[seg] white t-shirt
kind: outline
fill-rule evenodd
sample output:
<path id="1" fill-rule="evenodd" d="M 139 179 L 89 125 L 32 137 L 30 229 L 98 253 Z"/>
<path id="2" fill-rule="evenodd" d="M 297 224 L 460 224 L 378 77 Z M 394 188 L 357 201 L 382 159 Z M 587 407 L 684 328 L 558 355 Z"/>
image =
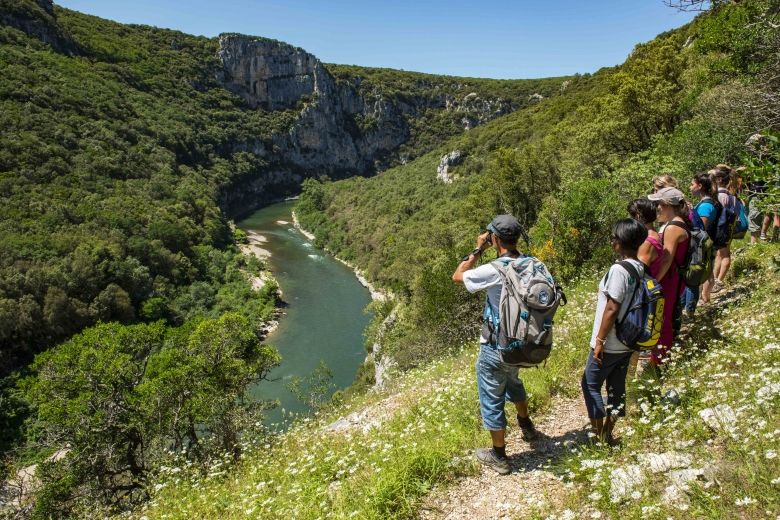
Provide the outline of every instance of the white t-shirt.
<path id="1" fill-rule="evenodd" d="M 591 348 L 595 348 L 596 339 L 601 323 L 608 298 L 621 304 L 617 319 L 621 320 L 625 316 L 637 283 L 625 268 L 616 263 L 610 267 L 606 277 L 602 279 L 599 285 L 598 299 L 593 328 L 590 344 Z M 633 350 L 618 340 L 614 325 L 607 334 L 603 349 L 604 353 L 625 353 Z M 635 268 L 640 277 L 644 275 L 644 265 L 637 260 L 627 259 Z"/>
<path id="2" fill-rule="evenodd" d="M 502 281 L 500 275 L 494 266 L 489 263 L 487 263 L 463 273 L 463 282 L 465 287 L 471 294 L 481 290 L 487 290 L 487 300 L 492 309 L 497 312 L 499 307 L 502 285 Z M 488 344 L 490 339 L 482 335 L 480 342 L 483 344 Z"/>

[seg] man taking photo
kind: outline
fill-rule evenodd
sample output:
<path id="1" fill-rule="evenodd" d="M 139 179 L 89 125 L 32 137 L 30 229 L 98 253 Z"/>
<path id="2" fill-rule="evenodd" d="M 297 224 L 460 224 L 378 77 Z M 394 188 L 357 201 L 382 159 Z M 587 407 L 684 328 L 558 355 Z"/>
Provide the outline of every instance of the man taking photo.
<path id="1" fill-rule="evenodd" d="M 506 455 L 505 436 L 507 421 L 504 407 L 507 400 L 515 405 L 518 421 L 524 440 L 531 441 L 537 437 L 537 432 L 529 416 L 526 391 L 519 377 L 519 367 L 502 362 L 498 349 L 496 334 L 492 333 L 487 320 L 481 334 L 480 349 L 476 365 L 477 382 L 481 416 L 484 428 L 490 432 L 493 449 L 481 448 L 476 449 L 476 458 L 482 464 L 503 475 L 511 473 L 509 461 Z M 493 244 L 499 258 L 516 259 L 522 255 L 517 248 L 517 242 L 523 230 L 516 218 L 510 215 L 499 215 L 487 226 L 487 230 L 476 238 L 476 248 L 463 259 L 451 277 L 454 282 L 463 284 L 470 294 L 485 289 L 487 294 L 485 316 L 498 316 L 502 286 L 502 279 L 497 269 L 490 263 L 474 268 L 482 253 Z"/>

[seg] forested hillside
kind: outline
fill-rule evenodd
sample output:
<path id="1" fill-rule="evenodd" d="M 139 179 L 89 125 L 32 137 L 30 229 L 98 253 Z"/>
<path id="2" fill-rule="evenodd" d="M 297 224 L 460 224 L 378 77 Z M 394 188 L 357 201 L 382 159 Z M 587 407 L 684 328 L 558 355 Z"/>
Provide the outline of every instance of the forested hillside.
<path id="1" fill-rule="evenodd" d="M 1 376 L 29 361 L 32 354 L 99 320 L 130 322 L 166 318 L 174 324 L 211 307 L 225 280 L 209 257 L 222 255 L 233 240 L 225 218 L 296 189 L 295 181 L 277 180 L 286 157 L 252 151 L 295 127 L 302 106 L 276 110 L 251 109 L 219 82 L 218 41 L 150 27 L 122 25 L 31 0 L 5 0 L 0 6 L 4 24 L 0 26 L 1 102 L 0 192 L 4 198 L 0 216 L 0 339 L 2 343 Z M 409 157 L 463 130 L 459 118 L 483 116 L 487 119 L 528 104 L 531 93 L 555 94 L 563 80 L 500 81 L 437 77 L 410 73 L 332 66 L 340 81 L 359 83 L 361 92 L 381 102 L 412 102 L 415 96 L 425 100 L 423 114 L 405 113 L 407 121 L 436 119 L 441 127 L 415 126 L 404 156 Z M 249 197 L 245 207 L 231 207 L 229 193 L 244 188 L 245 178 L 270 178 L 263 191 Z M 497 106 L 471 111 L 447 110 L 446 103 L 472 93 Z"/>
<path id="2" fill-rule="evenodd" d="M 39 511 L 69 511 L 76 496 L 113 502 L 142 499 L 145 480 L 169 443 L 192 448 L 193 457 L 207 458 L 216 451 L 238 450 L 240 438 L 258 424 L 265 404 L 244 399 L 247 385 L 263 377 L 279 360 L 274 350 L 261 344 L 263 332 L 279 298 L 273 281 L 254 291 L 249 281 L 265 268 L 261 261 L 241 254 L 229 219 L 276 199 L 297 193 L 302 179 L 316 171 L 338 176 L 370 175 L 383 166 L 408 160 L 470 128 L 560 93 L 565 78 L 507 81 L 460 78 L 323 64 L 304 51 L 275 40 L 238 35 L 205 38 L 146 26 L 124 25 L 54 6 L 50 0 L 0 0 L 0 322 L 0 461 L 17 469 L 70 445 L 69 461 L 39 475 L 46 483 Z M 229 42 L 235 49 L 273 54 L 284 67 L 299 56 L 312 65 L 299 78 L 318 76 L 313 92 L 283 91 L 285 69 L 275 77 L 236 78 L 235 71 L 257 55 L 227 54 Z M 276 98 L 258 104 L 242 90 L 242 80 L 276 85 Z M 330 152 L 334 143 L 345 149 L 349 160 Z M 326 134 L 336 138 L 316 144 Z"/>
<path id="3" fill-rule="evenodd" d="M 307 181 L 298 211 L 303 226 L 315 232 L 318 241 L 339 256 L 358 265 L 372 278 L 398 295 L 398 313 L 391 328 L 383 330 L 382 352 L 407 368 L 438 354 L 476 332 L 479 301 L 452 284 L 449 278 L 460 257 L 472 248 L 474 237 L 497 212 L 513 212 L 531 231 L 530 251 L 544 260 L 562 281 L 573 280 L 581 269 L 610 262 L 609 225 L 624 215 L 627 201 L 650 190 L 652 176 L 670 172 L 685 186 L 695 172 L 722 162 L 733 164 L 752 163 L 751 178 L 775 175 L 768 155 L 762 161 L 752 155 L 745 142 L 756 132 L 777 130 L 778 103 L 776 93 L 778 58 L 777 2 L 723 3 L 685 27 L 658 36 L 654 41 L 638 45 L 623 65 L 567 81 L 563 93 L 459 136 L 425 156 L 370 179 L 356 178 L 335 182 Z M 440 157 L 457 149 L 465 159 L 449 170 L 455 181 L 449 185 L 436 177 Z M 389 313 L 390 305 L 379 308 L 378 323 Z"/>
<path id="4" fill-rule="evenodd" d="M 649 190 L 652 175 L 670 172 L 685 183 L 695 171 L 722 162 L 748 165 L 747 176 L 771 181 L 765 204 L 778 204 L 780 49 L 779 0 L 719 2 L 692 23 L 637 46 L 623 65 L 573 77 L 510 81 L 450 77 L 322 63 L 302 49 L 259 37 L 230 34 L 211 39 L 151 27 L 120 24 L 53 6 L 49 0 L 0 0 L 0 419 L 1 477 L 14 477 L 20 469 L 37 462 L 36 487 L 18 496 L 21 514 L 39 518 L 105 515 L 132 509 L 157 493 L 161 501 L 147 504 L 152 514 L 174 503 L 180 516 L 268 513 L 317 517 L 320 509 L 378 517 L 411 515 L 430 486 L 459 470 L 456 454 L 474 443 L 474 400 L 462 369 L 474 361 L 466 354 L 446 358 L 475 337 L 480 304 L 449 280 L 453 269 L 495 212 L 514 212 L 530 230 L 530 248 L 575 295 L 562 317 L 570 324 L 564 349 L 548 370 L 531 377 L 538 409 L 569 379 L 579 343 L 587 332 L 582 310 L 593 269 L 611 261 L 608 226 L 625 212 L 626 201 Z M 376 358 L 401 371 L 421 366 L 429 384 L 425 392 L 408 385 L 377 405 L 375 396 L 358 394 L 335 411 L 362 413 L 361 404 L 401 411 L 380 439 L 367 439 L 370 457 L 359 456 L 349 434 L 323 442 L 322 429 L 299 424 L 306 446 L 295 446 L 296 435 L 273 437 L 261 423 L 265 402 L 249 399 L 245 390 L 279 363 L 279 354 L 261 337 L 280 297 L 272 280 L 256 291 L 249 281 L 265 268 L 261 261 L 241 255 L 238 244 L 247 237 L 232 229 L 230 219 L 269 201 L 298 192 L 304 190 L 297 212 L 302 225 L 316 233 L 318 244 L 356 265 L 394 297 L 380 304 L 366 341 L 382 347 Z M 273 56 L 276 69 L 266 75 L 249 73 L 253 59 Z M 765 135 L 761 151 L 745 142 L 758 131 Z M 237 462 L 245 479 L 225 478 Z M 199 492 L 203 481 L 214 481 L 213 494 Z M 442 398 L 454 377 L 459 390 Z M 430 434 L 445 423 L 446 438 Z M 762 263 L 764 276 L 777 274 Z"/>

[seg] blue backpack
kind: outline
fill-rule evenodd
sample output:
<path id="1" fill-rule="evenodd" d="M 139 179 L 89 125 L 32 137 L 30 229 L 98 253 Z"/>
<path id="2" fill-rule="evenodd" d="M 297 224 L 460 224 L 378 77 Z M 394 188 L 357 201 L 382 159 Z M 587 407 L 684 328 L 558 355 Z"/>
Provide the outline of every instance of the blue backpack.
<path id="1" fill-rule="evenodd" d="M 736 198 L 725 189 L 719 189 L 717 193 L 725 193 L 728 197 L 728 203 L 724 205 L 717 222 L 716 235 L 714 238 L 715 248 L 716 250 L 726 246 L 732 239 L 734 235 L 738 214 L 736 202 Z"/>
<path id="2" fill-rule="evenodd" d="M 628 272 L 632 279 L 636 282 L 634 291 L 631 297 L 630 304 L 624 316 L 616 322 L 615 327 L 617 339 L 630 348 L 637 350 L 650 350 L 658 344 L 663 323 L 665 301 L 660 284 L 649 273 L 649 268 L 645 267 L 643 276 L 640 276 L 635 267 L 629 261 L 622 261 L 618 264 Z"/>
<path id="3" fill-rule="evenodd" d="M 734 232 L 732 236 L 735 239 L 739 239 L 744 238 L 748 230 L 749 226 L 744 204 L 742 202 L 739 198 L 735 197 L 735 201 L 737 217 L 735 224 Z"/>

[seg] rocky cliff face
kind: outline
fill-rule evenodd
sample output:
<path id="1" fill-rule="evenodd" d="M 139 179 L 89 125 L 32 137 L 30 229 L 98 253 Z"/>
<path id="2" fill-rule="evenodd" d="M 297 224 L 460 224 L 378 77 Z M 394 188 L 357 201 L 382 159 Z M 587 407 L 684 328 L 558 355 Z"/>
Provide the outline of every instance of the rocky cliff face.
<path id="1" fill-rule="evenodd" d="M 220 35 L 217 56 L 222 66 L 217 78 L 225 87 L 243 98 L 251 110 L 298 110 L 297 120 L 289 132 L 276 136 L 269 141 L 258 141 L 249 136 L 245 142 L 235 144 L 235 151 L 249 151 L 265 158 L 272 166 L 273 173 L 259 171 L 253 179 L 243 179 L 224 193 L 221 204 L 229 213 L 238 214 L 291 190 L 307 176 L 327 175 L 333 178 L 374 173 L 396 160 L 397 149 L 410 138 L 410 130 L 408 120 L 429 109 L 463 112 L 465 130 L 511 111 L 513 106 L 506 102 L 478 99 L 475 94 L 466 100 L 455 100 L 442 95 L 411 97 L 393 100 L 375 92 L 366 97 L 359 90 L 360 78 L 350 81 L 337 81 L 317 58 L 303 50 L 278 41 L 233 34 Z"/>
<path id="2" fill-rule="evenodd" d="M 288 191 L 307 176 L 326 175 L 336 178 L 358 174 L 368 174 L 376 171 L 380 163 L 408 138 L 408 129 L 402 115 L 392 103 L 382 99 L 370 101 L 363 99 L 350 85 L 338 84 L 316 57 L 300 49 L 278 41 L 235 35 L 222 35 L 218 55 L 222 68 L 219 78 L 224 86 L 244 98 L 250 108 L 268 110 L 299 110 L 296 123 L 288 133 L 275 136 L 271 142 L 257 142 L 248 137 L 247 142 L 236 144 L 236 150 L 249 151 L 267 158 L 274 165 L 275 173 L 259 172 L 256 179 L 246 179 L 223 197 L 223 205 L 233 213 L 246 210 L 280 191 Z"/>
<path id="3" fill-rule="evenodd" d="M 36 38 L 49 45 L 55 50 L 73 56 L 81 53 L 81 49 L 67 37 L 57 25 L 52 0 L 1 0 L 0 5 L 0 25 L 6 25 L 22 31 L 32 37 Z"/>

